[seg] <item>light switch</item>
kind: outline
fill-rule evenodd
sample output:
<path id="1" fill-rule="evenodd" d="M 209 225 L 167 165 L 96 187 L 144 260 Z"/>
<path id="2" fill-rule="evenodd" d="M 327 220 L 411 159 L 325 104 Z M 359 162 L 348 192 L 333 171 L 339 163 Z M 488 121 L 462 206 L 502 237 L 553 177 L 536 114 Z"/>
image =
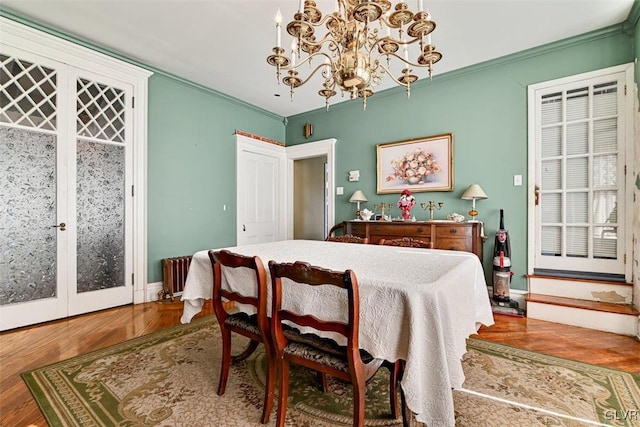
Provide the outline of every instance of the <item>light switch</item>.
<path id="1" fill-rule="evenodd" d="M 336 195 L 343 195 L 344 193 L 344 188 L 342 187 L 337 187 L 336 190 Z"/>
<path id="2" fill-rule="evenodd" d="M 513 185 L 516 186 L 522 186 L 522 175 L 514 175 L 513 180 Z"/>

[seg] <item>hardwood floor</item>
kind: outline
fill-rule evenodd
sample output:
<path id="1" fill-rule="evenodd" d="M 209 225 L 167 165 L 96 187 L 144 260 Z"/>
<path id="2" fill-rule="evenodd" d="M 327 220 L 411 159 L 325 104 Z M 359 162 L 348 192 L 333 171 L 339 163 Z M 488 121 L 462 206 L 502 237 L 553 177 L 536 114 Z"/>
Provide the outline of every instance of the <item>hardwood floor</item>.
<path id="1" fill-rule="evenodd" d="M 46 422 L 21 377 L 21 372 L 79 355 L 178 324 L 182 311 L 182 302 L 153 303 L 125 306 L 26 328 L 0 333 L 0 426 L 46 426 Z M 632 372 L 640 373 L 640 343 L 634 338 L 531 319 L 495 315 L 496 324 L 488 328 L 482 327 L 479 332 L 479 338 L 553 355 Z M 210 301 L 199 316 L 212 314 Z"/>

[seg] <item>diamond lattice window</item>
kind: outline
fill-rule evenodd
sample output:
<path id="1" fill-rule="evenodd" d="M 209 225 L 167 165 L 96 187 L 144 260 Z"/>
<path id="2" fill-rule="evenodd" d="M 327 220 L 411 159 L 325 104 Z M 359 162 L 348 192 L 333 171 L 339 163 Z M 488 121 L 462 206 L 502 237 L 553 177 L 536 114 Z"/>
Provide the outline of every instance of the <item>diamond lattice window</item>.
<path id="1" fill-rule="evenodd" d="M 104 141 L 125 143 L 125 98 L 124 91 L 102 84 L 83 79 L 78 79 L 77 84 L 77 132 L 78 136 Z"/>
<path id="2" fill-rule="evenodd" d="M 31 128 L 56 131 L 56 91 L 57 87 L 55 70 L 20 59 L 0 54 L 0 122 L 10 123 Z"/>

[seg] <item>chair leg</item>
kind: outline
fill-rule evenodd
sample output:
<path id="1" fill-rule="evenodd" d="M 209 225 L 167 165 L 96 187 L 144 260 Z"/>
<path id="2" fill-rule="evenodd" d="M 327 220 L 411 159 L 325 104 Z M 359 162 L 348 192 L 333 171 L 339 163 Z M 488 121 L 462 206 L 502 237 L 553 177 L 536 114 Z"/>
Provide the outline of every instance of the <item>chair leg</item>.
<path id="1" fill-rule="evenodd" d="M 353 382 L 354 402 L 354 412 L 353 427 L 364 427 L 365 403 L 365 398 L 366 392 L 365 381 L 361 379 L 355 378 Z"/>
<path id="2" fill-rule="evenodd" d="M 287 407 L 288 394 L 289 382 L 289 363 L 286 359 L 281 359 L 279 365 L 278 364 L 280 378 L 279 379 L 279 390 L 278 403 L 277 414 L 276 427 L 284 427 L 285 423 Z"/>
<path id="3" fill-rule="evenodd" d="M 402 423 L 403 427 L 415 427 L 414 419 L 414 415 L 407 405 L 404 393 L 400 386 L 401 403 L 402 407 Z"/>
<path id="4" fill-rule="evenodd" d="M 250 356 L 257 348 L 260 343 L 260 342 L 253 340 L 251 340 L 247 347 L 243 352 L 238 355 L 234 356 L 232 356 L 232 362 L 235 363 L 244 360 Z"/>
<path id="5" fill-rule="evenodd" d="M 225 393 L 231 359 L 231 330 L 221 325 L 222 339 L 223 343 L 222 348 L 222 355 L 220 375 L 218 390 L 218 395 L 222 395 Z"/>
<path id="6" fill-rule="evenodd" d="M 318 385 L 320 389 L 324 394 L 328 391 L 327 374 L 323 372 L 317 371 L 316 374 Z"/>
<path id="7" fill-rule="evenodd" d="M 397 395 L 398 383 L 400 379 L 401 367 L 400 361 L 396 361 L 394 364 L 389 363 L 388 367 L 390 372 L 390 384 L 389 388 L 390 400 L 391 413 L 393 418 L 396 419 L 400 416 L 400 409 L 398 406 L 398 397 Z"/>
<path id="8" fill-rule="evenodd" d="M 267 357 L 267 369 L 266 376 L 265 393 L 261 423 L 266 424 L 268 423 L 273 406 L 275 384 L 277 379 L 277 368 L 274 351 L 272 347 L 265 343 L 265 350 Z"/>

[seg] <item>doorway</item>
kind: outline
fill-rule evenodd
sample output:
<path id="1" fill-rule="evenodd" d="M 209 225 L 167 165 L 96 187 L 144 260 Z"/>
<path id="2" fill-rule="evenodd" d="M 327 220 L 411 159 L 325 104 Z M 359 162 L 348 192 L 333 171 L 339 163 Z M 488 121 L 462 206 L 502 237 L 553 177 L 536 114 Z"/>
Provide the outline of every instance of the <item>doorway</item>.
<path id="1" fill-rule="evenodd" d="M 327 200 L 328 196 L 327 175 L 327 160 L 325 156 L 303 159 L 294 161 L 294 174 L 293 178 L 294 192 L 294 206 L 293 217 L 294 239 L 317 240 L 324 240 L 327 233 Z"/>

